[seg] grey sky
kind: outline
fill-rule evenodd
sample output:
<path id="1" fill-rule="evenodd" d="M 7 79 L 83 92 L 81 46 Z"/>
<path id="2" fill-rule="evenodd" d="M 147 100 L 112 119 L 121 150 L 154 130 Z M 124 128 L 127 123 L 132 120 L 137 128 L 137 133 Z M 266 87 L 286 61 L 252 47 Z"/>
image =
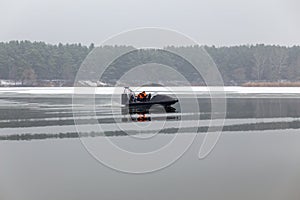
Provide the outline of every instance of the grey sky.
<path id="1" fill-rule="evenodd" d="M 0 0 L 0 41 L 21 40 L 44 41 L 48 43 L 54 43 L 63 42 L 88 44 L 92 42 L 99 44 L 108 37 L 122 31 L 139 27 L 162 27 L 177 30 L 190 36 L 202 44 L 215 45 L 225 45 L 248 44 L 262 43 L 288 45 L 300 45 L 300 14 L 298 14 L 300 6 L 297 0 L 183 0 L 91 0 Z"/>

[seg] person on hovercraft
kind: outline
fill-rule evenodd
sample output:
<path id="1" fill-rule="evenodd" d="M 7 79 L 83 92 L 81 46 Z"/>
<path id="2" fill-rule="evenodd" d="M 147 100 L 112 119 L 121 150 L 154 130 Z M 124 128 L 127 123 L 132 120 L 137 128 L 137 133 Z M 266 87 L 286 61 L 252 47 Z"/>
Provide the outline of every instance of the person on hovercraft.
<path id="1" fill-rule="evenodd" d="M 143 92 L 139 93 L 137 97 L 137 100 L 140 101 L 145 101 L 147 96 L 146 92 L 144 90 Z"/>

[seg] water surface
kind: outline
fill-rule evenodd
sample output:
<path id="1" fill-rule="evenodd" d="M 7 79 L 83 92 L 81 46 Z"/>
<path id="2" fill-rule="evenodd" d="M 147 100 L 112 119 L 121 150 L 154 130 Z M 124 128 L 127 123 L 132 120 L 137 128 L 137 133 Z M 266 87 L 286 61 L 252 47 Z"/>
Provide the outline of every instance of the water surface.
<path id="1" fill-rule="evenodd" d="M 300 101 L 297 93 L 279 94 L 245 94 L 230 93 L 227 102 L 227 109 L 224 130 L 218 143 L 210 155 L 202 160 L 198 160 L 198 152 L 207 130 L 211 115 L 211 108 L 210 101 L 206 94 L 200 92 L 197 96 L 201 112 L 193 112 L 193 108 L 182 111 L 179 104 L 173 107 L 177 110 L 170 112 L 124 113 L 117 99 L 112 102 L 105 94 L 98 94 L 96 101 L 96 120 L 105 127 L 106 133 L 97 133 L 89 123 L 90 115 L 84 104 L 76 105 L 81 126 L 86 126 L 89 133 L 85 136 L 90 140 L 103 140 L 105 135 L 112 137 L 114 142 L 121 147 L 131 151 L 147 151 L 156 149 L 172 139 L 178 128 L 178 124 L 182 119 L 185 133 L 181 135 L 182 139 L 195 132 L 190 131 L 196 115 L 201 118 L 196 139 L 190 148 L 181 159 L 165 169 L 152 173 L 136 175 L 122 173 L 111 169 L 100 163 L 89 154 L 78 137 L 74 124 L 71 95 L 55 95 L 35 94 L 31 96 L 18 91 L 13 94 L 3 94 L 0 99 L 0 199 L 7 200 L 48 200 L 117 199 L 213 199 L 238 200 L 242 199 L 283 200 L 298 200 L 300 196 L 300 137 L 299 133 L 300 123 Z M 149 133 L 133 132 L 132 124 L 138 124 L 142 127 L 151 124 L 158 124 L 162 121 L 166 121 L 165 127 L 157 134 L 152 142 L 133 140 L 131 134 L 136 135 Z M 117 130 L 120 124 L 127 129 L 127 132 Z M 190 96 L 186 96 L 183 100 L 187 102 L 191 101 Z M 156 131 L 154 125 L 151 130 Z M 217 118 L 212 120 L 221 120 Z"/>

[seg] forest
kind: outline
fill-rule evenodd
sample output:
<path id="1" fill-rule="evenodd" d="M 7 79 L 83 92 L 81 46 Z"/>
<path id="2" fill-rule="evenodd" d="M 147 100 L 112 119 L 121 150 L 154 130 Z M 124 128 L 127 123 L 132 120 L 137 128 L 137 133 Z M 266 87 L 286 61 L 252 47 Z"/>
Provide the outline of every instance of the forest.
<path id="1" fill-rule="evenodd" d="M 77 71 L 88 54 L 95 48 L 94 44 L 87 46 L 79 44 L 60 44 L 55 45 L 42 42 L 18 41 L 0 42 L 0 79 L 7 80 L 12 80 L 16 82 L 20 82 L 25 85 L 35 85 L 36 82 L 44 80 L 60 80 L 70 82 L 74 81 Z M 295 82 L 300 81 L 300 46 L 295 46 L 291 47 L 271 45 L 258 44 L 254 45 L 247 45 L 224 47 L 204 46 L 204 48 L 215 62 L 223 78 L 225 85 L 239 85 L 248 82 Z M 184 71 L 188 71 L 187 76 L 196 85 L 203 85 L 202 80 L 198 78 L 188 62 L 183 60 L 176 55 L 151 49 L 137 50 L 119 58 L 112 63 L 107 73 L 103 74 L 103 78 L 101 81 L 112 84 L 130 67 L 145 63 L 158 63 L 176 66 Z M 183 52 L 197 59 L 197 53 L 201 47 L 197 46 L 192 46 L 188 47 L 167 47 L 166 50 L 170 49 L 174 51 Z M 100 48 L 106 48 L 113 52 L 117 52 L 124 48 L 134 48 L 122 46 L 105 46 Z"/>

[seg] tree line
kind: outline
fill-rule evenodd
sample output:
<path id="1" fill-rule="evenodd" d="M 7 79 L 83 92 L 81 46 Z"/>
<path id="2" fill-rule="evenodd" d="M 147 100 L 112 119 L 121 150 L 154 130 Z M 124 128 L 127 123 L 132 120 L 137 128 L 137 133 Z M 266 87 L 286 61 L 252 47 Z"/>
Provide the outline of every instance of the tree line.
<path id="1" fill-rule="evenodd" d="M 78 44 L 61 44 L 54 45 L 41 42 L 20 41 L 0 42 L 0 79 L 7 79 L 32 84 L 38 80 L 57 80 L 74 81 L 77 72 L 81 64 L 88 54 L 95 48 L 93 43 L 89 46 Z M 267 81 L 271 82 L 286 81 L 295 82 L 300 80 L 300 47 L 296 46 L 290 47 L 258 44 L 256 45 L 246 45 L 227 47 L 204 46 L 204 48 L 214 61 L 222 75 L 226 85 L 238 84 L 248 82 L 255 82 Z M 132 66 L 149 62 L 176 66 L 176 67 L 188 72 L 187 75 L 195 82 L 201 82 L 196 76 L 189 63 L 174 55 L 161 51 L 150 49 L 134 51 L 121 57 L 112 63 L 107 73 L 103 75 L 103 81 L 108 82 L 116 79 Z M 166 50 L 170 49 L 179 52 L 184 52 L 195 59 L 199 56 L 198 52 L 201 47 L 197 46 L 191 46 L 189 47 L 167 47 Z M 122 46 L 105 46 L 100 48 L 106 48 L 111 52 L 118 52 L 123 48 L 130 48 Z"/>
<path id="2" fill-rule="evenodd" d="M 95 47 L 92 43 L 89 47 L 79 44 L 66 44 L 64 45 L 60 43 L 56 45 L 47 44 L 43 42 L 17 41 L 12 41 L 5 43 L 0 43 L 0 79 L 6 79 L 18 81 L 26 81 L 30 83 L 36 80 L 73 80 L 80 65 L 89 52 Z"/>

